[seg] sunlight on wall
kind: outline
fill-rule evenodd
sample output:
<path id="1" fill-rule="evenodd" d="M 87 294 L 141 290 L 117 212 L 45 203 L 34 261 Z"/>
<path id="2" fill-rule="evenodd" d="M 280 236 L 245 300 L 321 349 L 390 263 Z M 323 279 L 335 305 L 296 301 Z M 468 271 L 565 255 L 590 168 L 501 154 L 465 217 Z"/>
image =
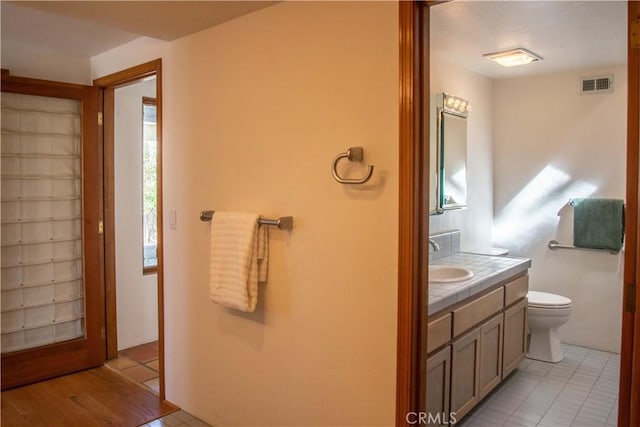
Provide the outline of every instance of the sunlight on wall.
<path id="1" fill-rule="evenodd" d="M 573 181 L 571 176 L 551 165 L 547 165 L 544 169 L 525 186 L 505 207 L 502 211 L 497 212 L 493 227 L 494 246 L 512 248 L 527 246 L 542 235 L 545 228 L 551 230 L 555 228 L 558 222 L 558 212 L 571 198 L 583 198 L 591 195 L 598 189 L 595 185 L 581 180 Z"/>

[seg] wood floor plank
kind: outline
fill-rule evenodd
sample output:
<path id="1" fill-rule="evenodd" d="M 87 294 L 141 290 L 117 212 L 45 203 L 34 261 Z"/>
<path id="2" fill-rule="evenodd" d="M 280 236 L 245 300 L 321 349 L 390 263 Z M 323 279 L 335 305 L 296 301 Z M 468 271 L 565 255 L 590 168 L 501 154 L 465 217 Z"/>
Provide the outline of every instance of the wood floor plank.
<path id="1" fill-rule="evenodd" d="M 120 426 L 137 426 L 173 412 L 179 408 L 167 402 L 161 402 L 157 396 L 119 375 L 107 368 L 101 367 L 6 391 L 1 392 L 1 412 L 0 417 L 2 426 L 49 426 L 54 427 L 81 426 L 85 427 Z"/>

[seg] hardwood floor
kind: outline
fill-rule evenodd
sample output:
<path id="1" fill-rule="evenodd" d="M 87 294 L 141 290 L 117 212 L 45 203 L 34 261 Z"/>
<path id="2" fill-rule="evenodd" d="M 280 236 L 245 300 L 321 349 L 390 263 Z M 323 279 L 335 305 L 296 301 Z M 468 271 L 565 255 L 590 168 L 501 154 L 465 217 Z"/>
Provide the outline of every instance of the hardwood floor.
<path id="1" fill-rule="evenodd" d="M 67 427 L 74 426 L 90 427 L 107 426 L 138 426 L 173 412 L 179 409 L 168 402 L 160 402 L 158 396 L 127 380 L 105 367 L 101 367 L 2 392 L 1 397 L 0 418 L 3 427 L 14 426 L 18 427 L 27 426 Z"/>

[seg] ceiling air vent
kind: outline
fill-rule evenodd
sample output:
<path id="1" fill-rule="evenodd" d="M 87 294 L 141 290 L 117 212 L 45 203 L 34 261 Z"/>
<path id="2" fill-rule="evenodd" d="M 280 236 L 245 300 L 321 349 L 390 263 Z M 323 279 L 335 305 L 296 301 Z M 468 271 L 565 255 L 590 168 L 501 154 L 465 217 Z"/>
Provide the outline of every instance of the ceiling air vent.
<path id="1" fill-rule="evenodd" d="M 586 94 L 594 93 L 613 92 L 613 75 L 608 76 L 604 76 L 592 77 L 582 79 L 581 86 L 581 93 Z"/>

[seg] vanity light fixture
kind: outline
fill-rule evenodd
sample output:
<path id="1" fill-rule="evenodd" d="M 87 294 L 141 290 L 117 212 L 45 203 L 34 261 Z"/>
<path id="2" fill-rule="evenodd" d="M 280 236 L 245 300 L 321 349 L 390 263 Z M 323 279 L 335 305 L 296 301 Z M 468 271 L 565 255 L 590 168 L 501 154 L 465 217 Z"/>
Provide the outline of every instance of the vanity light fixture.
<path id="1" fill-rule="evenodd" d="M 484 54 L 483 56 L 494 61 L 503 66 L 509 67 L 528 64 L 535 61 L 539 61 L 543 59 L 542 57 L 531 52 L 523 48 L 517 48 L 515 49 L 499 52 Z"/>
<path id="2" fill-rule="evenodd" d="M 450 95 L 445 93 L 443 96 L 443 109 L 444 111 L 452 113 L 466 117 L 470 110 L 470 106 L 468 101 L 458 97 Z"/>

